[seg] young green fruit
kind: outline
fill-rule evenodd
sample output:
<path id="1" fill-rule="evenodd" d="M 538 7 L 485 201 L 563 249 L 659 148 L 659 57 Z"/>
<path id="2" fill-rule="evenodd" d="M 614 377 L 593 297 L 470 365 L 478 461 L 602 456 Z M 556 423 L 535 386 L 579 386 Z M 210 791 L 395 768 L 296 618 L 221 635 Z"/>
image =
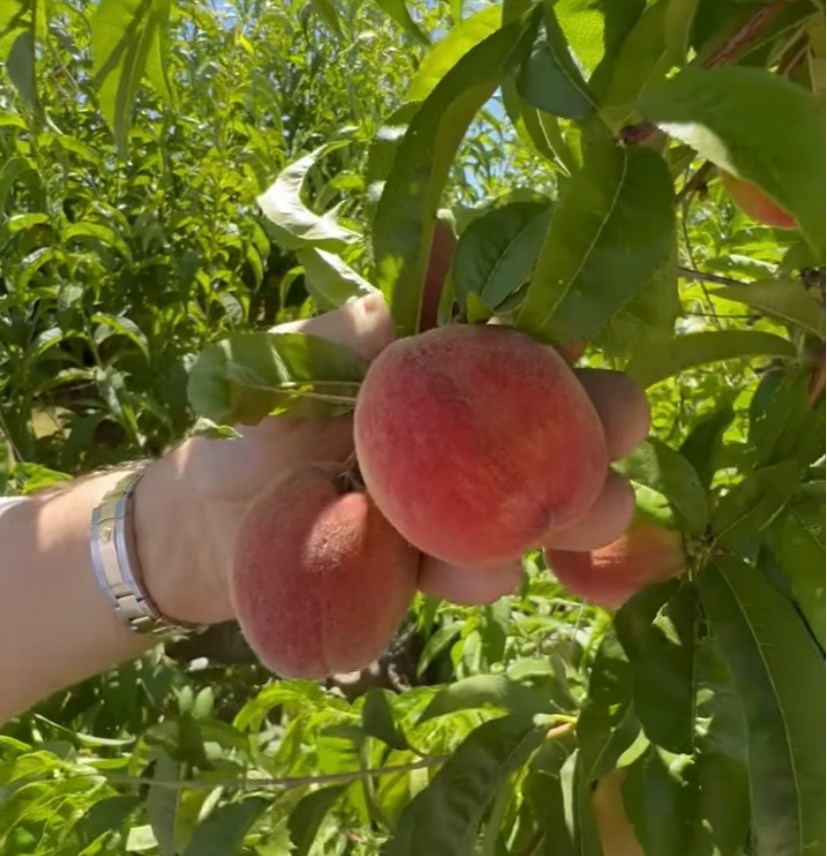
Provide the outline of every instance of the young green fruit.
<path id="1" fill-rule="evenodd" d="M 574 522 L 588 510 L 602 491 L 609 461 L 603 427 L 589 397 L 560 354 L 509 327 L 489 325 L 451 325 L 393 343 L 371 364 L 359 393 L 355 414 L 355 444 L 361 472 L 370 495 L 393 526 L 420 551 L 461 567 L 489 566 L 519 558 L 524 551 L 548 541 L 549 534 Z"/>
<path id="2" fill-rule="evenodd" d="M 381 655 L 403 618 L 415 592 L 419 556 L 390 525 L 365 492 L 339 493 L 334 482 L 335 470 L 312 466 L 293 472 L 262 494 L 246 515 L 236 544 L 231 581 L 232 600 L 243 634 L 262 663 L 281 677 L 319 678 L 363 668 Z"/>

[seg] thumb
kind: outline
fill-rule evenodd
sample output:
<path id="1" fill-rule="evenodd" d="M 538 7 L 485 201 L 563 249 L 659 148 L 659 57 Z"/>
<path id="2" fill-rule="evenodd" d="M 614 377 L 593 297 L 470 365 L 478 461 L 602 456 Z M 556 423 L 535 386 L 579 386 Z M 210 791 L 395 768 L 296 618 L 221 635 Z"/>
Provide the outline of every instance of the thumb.
<path id="1" fill-rule="evenodd" d="M 274 328 L 274 332 L 300 332 L 314 335 L 347 348 L 369 360 L 375 358 L 394 338 L 393 325 L 389 310 L 382 294 L 376 292 L 348 302 L 338 309 L 312 318 L 285 323 Z"/>

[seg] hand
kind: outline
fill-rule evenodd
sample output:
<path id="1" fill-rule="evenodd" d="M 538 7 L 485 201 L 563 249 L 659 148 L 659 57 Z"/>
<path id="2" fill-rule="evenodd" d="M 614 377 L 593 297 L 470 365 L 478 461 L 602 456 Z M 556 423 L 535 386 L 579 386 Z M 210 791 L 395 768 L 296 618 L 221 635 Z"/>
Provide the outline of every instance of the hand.
<path id="1" fill-rule="evenodd" d="M 310 462 L 343 462 L 353 451 L 352 418 L 318 419 L 269 418 L 255 427 L 240 427 L 241 439 L 217 441 L 194 437 L 148 469 L 137 490 L 136 527 L 139 555 L 147 588 L 162 611 L 171 618 L 194 623 L 215 623 L 234 617 L 229 594 L 229 578 L 236 535 L 244 515 L 258 494 L 287 472 Z M 612 460 L 627 454 L 647 434 L 649 419 L 645 396 L 632 382 L 618 373 L 578 369 L 578 374 L 602 419 Z M 322 316 L 285 325 L 279 329 L 306 332 L 329 339 L 372 359 L 393 339 L 392 324 L 383 298 L 374 294 Z M 611 474 L 605 490 L 590 512 L 570 529 L 555 536 L 554 546 L 562 549 L 590 549 L 614 539 L 627 527 L 633 513 L 634 497 L 627 482 Z M 463 602 L 488 602 L 514 589 L 521 579 L 518 565 L 493 576 L 474 570 L 436 568 L 432 562 L 424 562 L 420 580 L 421 589 Z"/>

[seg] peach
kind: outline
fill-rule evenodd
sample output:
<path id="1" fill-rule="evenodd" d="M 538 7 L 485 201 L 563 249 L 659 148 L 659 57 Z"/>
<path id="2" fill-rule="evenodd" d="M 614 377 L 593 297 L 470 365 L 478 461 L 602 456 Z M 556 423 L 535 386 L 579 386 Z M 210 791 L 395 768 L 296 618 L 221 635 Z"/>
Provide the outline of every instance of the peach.
<path id="1" fill-rule="evenodd" d="M 796 229 L 797 225 L 795 218 L 775 202 L 754 184 L 721 170 L 720 174 L 723 185 L 736 205 L 757 222 L 783 229 Z"/>
<path id="2" fill-rule="evenodd" d="M 405 615 L 416 587 L 419 556 L 387 522 L 365 492 L 339 493 L 333 469 L 309 466 L 291 473 L 260 495 L 245 517 L 235 547 L 231 581 L 232 600 L 243 634 L 262 663 L 281 677 L 318 678 L 362 668 L 377 658 L 383 651 Z"/>
<path id="3" fill-rule="evenodd" d="M 420 332 L 436 327 L 439 306 L 445 279 L 450 268 L 453 254 L 457 241 L 451 229 L 439 220 L 435 222 L 428 265 L 423 290 L 420 311 L 419 326 Z"/>
<path id="4" fill-rule="evenodd" d="M 425 594 L 460 604 L 473 605 L 487 605 L 512 592 L 519 587 L 522 581 L 522 569 L 521 562 L 517 560 L 483 568 L 477 567 L 470 568 L 451 565 L 433 557 L 422 554 L 419 572 L 418 588 Z"/>
<path id="5" fill-rule="evenodd" d="M 686 567 L 686 557 L 680 535 L 639 516 L 622 536 L 607 546 L 590 552 L 579 552 L 551 549 L 544 550 L 547 564 L 561 583 L 573 593 L 608 609 L 617 609 L 637 591 L 652 583 L 665 581 L 682 573 Z"/>
<path id="6" fill-rule="evenodd" d="M 358 395 L 355 413 L 355 446 L 365 486 L 384 515 L 407 540 L 423 552 L 460 567 L 489 566 L 519 558 L 525 550 L 547 543 L 549 534 L 573 523 L 590 508 L 602 491 L 609 461 L 602 424 L 586 392 L 558 352 L 509 327 L 492 325 L 450 325 L 390 344 L 370 366 Z"/>

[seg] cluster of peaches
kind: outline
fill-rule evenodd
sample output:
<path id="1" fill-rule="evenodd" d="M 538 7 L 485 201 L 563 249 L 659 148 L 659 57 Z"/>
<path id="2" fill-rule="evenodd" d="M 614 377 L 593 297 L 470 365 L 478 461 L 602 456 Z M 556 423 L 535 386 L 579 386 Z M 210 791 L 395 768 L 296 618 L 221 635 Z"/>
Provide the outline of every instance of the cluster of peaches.
<path id="1" fill-rule="evenodd" d="M 558 579 L 574 592 L 614 609 L 645 584 L 673 576 L 684 568 L 681 536 L 638 517 L 628 526 L 635 505 L 631 485 L 609 469 L 610 460 L 629 450 L 628 436 L 619 450 L 586 388 L 558 351 L 505 326 L 453 324 L 393 342 L 371 365 L 359 391 L 354 418 L 354 442 L 358 467 L 316 465 L 298 469 L 261 495 L 245 518 L 235 550 L 232 580 L 234 605 L 244 634 L 262 663 L 283 677 L 316 678 L 363 668 L 381 655 L 404 616 L 417 589 L 453 600 L 471 584 L 477 602 L 489 600 L 519 583 L 522 555 L 541 548 Z M 592 550 L 577 550 L 579 521 L 610 530 L 617 522 L 621 525 L 606 546 Z M 631 445 L 641 440 L 649 419 L 644 397 L 629 383 L 637 398 L 611 410 L 638 424 Z"/>

